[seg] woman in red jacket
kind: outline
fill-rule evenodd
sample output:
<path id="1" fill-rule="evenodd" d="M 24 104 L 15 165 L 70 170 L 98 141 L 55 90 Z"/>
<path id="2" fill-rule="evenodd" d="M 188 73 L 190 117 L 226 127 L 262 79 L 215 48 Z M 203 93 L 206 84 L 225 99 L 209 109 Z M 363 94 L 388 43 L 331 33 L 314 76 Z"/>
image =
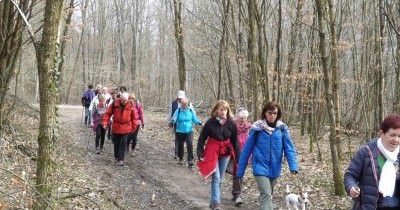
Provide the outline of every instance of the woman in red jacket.
<path id="1" fill-rule="evenodd" d="M 210 208 L 214 210 L 220 209 L 221 198 L 221 188 L 226 168 L 231 157 L 236 161 L 240 152 L 238 140 L 237 129 L 233 119 L 229 103 L 223 100 L 219 100 L 214 106 L 212 110 L 210 119 L 205 124 L 199 136 L 197 148 L 197 153 L 199 160 L 198 165 L 200 173 L 206 178 L 212 175 L 211 185 Z"/>
<path id="2" fill-rule="evenodd" d="M 106 113 L 104 114 L 102 122 L 103 127 L 106 128 L 111 116 L 113 116 L 112 131 L 112 138 L 114 146 L 114 152 L 115 162 L 120 166 L 124 166 L 124 158 L 126 147 L 126 145 L 129 134 L 136 130 L 137 126 L 136 118 L 135 113 L 135 107 L 130 103 L 128 103 L 128 98 L 129 94 L 125 92 L 121 94 L 119 98 L 112 103 L 108 108 Z"/>

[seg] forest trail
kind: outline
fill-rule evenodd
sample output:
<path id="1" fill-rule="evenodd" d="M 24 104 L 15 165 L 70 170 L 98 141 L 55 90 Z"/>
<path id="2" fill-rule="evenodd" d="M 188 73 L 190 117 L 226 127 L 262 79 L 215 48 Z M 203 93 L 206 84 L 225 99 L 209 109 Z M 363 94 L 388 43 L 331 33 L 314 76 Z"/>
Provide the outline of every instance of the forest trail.
<path id="1" fill-rule="evenodd" d="M 95 208 L 104 209 L 208 209 L 209 192 L 210 185 L 208 180 L 204 180 L 199 174 L 196 167 L 190 170 L 186 165 L 179 165 L 173 157 L 173 133 L 166 127 L 165 113 L 145 111 L 145 128 L 139 132 L 137 148 L 138 150 L 135 157 L 126 157 L 124 167 L 118 166 L 113 162 L 113 146 L 110 140 L 105 139 L 105 153 L 95 154 L 94 137 L 93 131 L 82 123 L 82 106 L 59 106 L 60 117 L 59 122 L 65 131 L 67 136 L 71 137 L 72 148 L 69 148 L 69 155 L 79 162 L 73 170 L 84 177 L 88 177 L 92 182 L 85 182 L 91 190 L 100 192 L 91 196 L 92 203 L 96 203 Z M 226 175 L 224 182 L 222 200 L 222 209 L 258 209 L 257 199 L 259 195 L 253 193 L 242 207 L 236 208 L 231 200 L 231 175 Z M 196 132 L 193 145 L 195 151 L 197 142 L 197 132 Z"/>

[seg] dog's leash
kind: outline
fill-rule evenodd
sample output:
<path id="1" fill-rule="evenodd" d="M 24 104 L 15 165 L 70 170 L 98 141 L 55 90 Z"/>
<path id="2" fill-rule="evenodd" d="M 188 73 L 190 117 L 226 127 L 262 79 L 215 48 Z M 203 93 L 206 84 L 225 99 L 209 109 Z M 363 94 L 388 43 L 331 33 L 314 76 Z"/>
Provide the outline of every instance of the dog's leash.
<path id="1" fill-rule="evenodd" d="M 302 184 L 301 186 L 301 182 L 298 174 L 296 174 L 295 177 L 295 184 L 298 190 L 298 192 L 303 192 L 304 190 Z"/>

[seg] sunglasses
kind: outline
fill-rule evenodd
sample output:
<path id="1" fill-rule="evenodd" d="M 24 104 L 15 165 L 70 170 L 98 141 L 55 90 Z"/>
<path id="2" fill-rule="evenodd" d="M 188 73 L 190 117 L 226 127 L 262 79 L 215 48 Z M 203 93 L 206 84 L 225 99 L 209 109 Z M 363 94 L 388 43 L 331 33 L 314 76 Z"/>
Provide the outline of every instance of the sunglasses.
<path id="1" fill-rule="evenodd" d="M 266 112 L 270 115 L 277 115 L 278 113 L 279 112 L 268 111 Z"/>

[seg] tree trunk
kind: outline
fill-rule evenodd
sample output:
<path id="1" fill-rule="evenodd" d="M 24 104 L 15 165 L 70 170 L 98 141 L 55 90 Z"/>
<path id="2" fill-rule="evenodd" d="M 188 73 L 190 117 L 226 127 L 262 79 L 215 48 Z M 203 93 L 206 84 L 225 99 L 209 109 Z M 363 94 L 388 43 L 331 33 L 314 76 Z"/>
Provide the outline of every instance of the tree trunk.
<path id="1" fill-rule="evenodd" d="M 333 101 L 333 106 L 335 114 L 335 130 L 336 142 L 337 152 L 339 160 L 343 160 L 343 153 L 341 145 L 341 140 L 340 131 L 341 127 L 340 118 L 340 100 L 339 96 L 340 86 L 340 72 L 338 68 L 338 64 L 337 51 L 339 49 L 337 45 L 336 23 L 334 10 L 335 10 L 332 0 L 328 0 L 329 27 L 330 29 L 330 40 L 331 40 L 330 44 L 331 62 L 332 87 Z"/>
<path id="2" fill-rule="evenodd" d="M 125 11 L 123 11 L 122 3 L 123 4 L 127 3 L 125 2 L 121 3 L 121 4 L 115 0 L 114 1 L 114 3 L 116 11 L 117 27 L 118 39 L 118 45 L 119 75 L 119 84 L 123 84 L 124 81 L 127 82 L 125 78 L 126 78 L 126 65 L 125 52 L 123 39 L 124 35 L 125 21 Z"/>
<path id="3" fill-rule="evenodd" d="M 0 137 L 1 139 L 2 124 L 4 119 L 5 119 L 4 115 L 5 113 L 3 109 L 6 94 L 7 94 L 12 79 L 15 75 L 15 68 L 17 59 L 21 49 L 22 43 L 23 30 L 25 29 L 25 24 L 23 23 L 23 19 L 18 12 L 15 5 L 10 1 L 0 1 L 0 68 Z M 17 6 L 24 12 L 28 10 L 29 4 L 30 1 L 20 1 Z"/>
<path id="4" fill-rule="evenodd" d="M 61 38 L 61 42 L 60 49 L 58 57 L 62 58 L 58 64 L 58 69 L 60 77 L 59 78 L 59 82 L 63 88 L 64 78 L 64 76 L 65 74 L 63 70 L 64 63 L 65 59 L 64 54 L 65 54 L 65 50 L 67 43 L 69 30 L 72 18 L 74 8 L 74 4 L 75 0 L 70 0 L 70 2 L 67 11 L 67 16 L 64 24 L 63 25 L 63 32 L 60 38 Z M 61 102 L 63 97 L 65 97 L 65 95 L 59 95 L 61 96 L 57 99 L 60 100 L 57 102 Z"/>
<path id="5" fill-rule="evenodd" d="M 222 99 L 221 94 L 222 77 L 224 65 L 225 66 L 227 65 L 223 63 L 225 55 L 225 39 L 227 28 L 227 24 L 228 20 L 227 19 L 229 14 L 230 4 L 230 0 L 227 0 L 227 2 L 224 0 L 222 1 L 223 7 L 223 13 L 221 22 L 222 26 L 222 33 L 220 38 L 218 67 L 218 84 L 217 99 Z"/>
<path id="6" fill-rule="evenodd" d="M 319 0 L 315 0 L 316 4 L 316 9 L 318 14 L 319 36 L 319 49 L 321 60 L 324 78 L 325 97 L 326 101 L 328 114 L 329 118 L 330 132 L 329 138 L 331 154 L 332 161 L 334 186 L 335 190 L 335 195 L 345 196 L 344 186 L 342 176 L 343 178 L 343 173 L 340 167 L 340 164 L 337 152 L 336 141 L 336 115 L 334 107 L 334 103 L 335 103 L 332 91 L 332 85 L 331 76 L 329 72 L 328 60 L 328 56 L 326 51 L 326 47 L 325 43 L 326 41 L 324 29 L 325 29 L 325 25 L 324 20 L 326 20 L 326 7 L 323 1 Z"/>
<path id="7" fill-rule="evenodd" d="M 34 209 L 53 209 L 54 207 L 53 195 L 52 194 L 54 185 L 53 174 L 55 167 L 55 155 L 54 150 L 58 131 L 57 128 L 57 112 L 56 108 L 57 90 L 57 85 L 56 80 L 57 70 L 55 61 L 57 57 L 57 43 L 58 33 L 63 5 L 63 0 L 46 0 L 42 38 L 40 43 L 35 44 L 36 55 L 38 68 L 40 99 L 40 116 L 38 142 L 38 156 L 36 178 L 37 193 L 35 201 Z"/>
<path id="8" fill-rule="evenodd" d="M 277 32 L 276 51 L 276 57 L 274 67 L 274 74 L 273 81 L 274 85 L 273 90 L 273 94 L 272 99 L 277 102 L 280 102 L 281 78 L 282 75 L 280 66 L 281 62 L 281 51 L 282 31 L 282 0 L 278 0 L 278 28 Z"/>
<path id="9" fill-rule="evenodd" d="M 257 35 L 256 28 L 256 21 L 255 12 L 256 14 L 255 0 L 249 0 L 248 3 L 249 26 L 250 29 L 248 41 L 248 59 L 249 63 L 248 65 L 250 77 L 251 94 L 249 94 L 252 100 L 251 101 L 251 111 L 253 116 L 252 117 L 252 121 L 254 121 L 258 118 L 257 107 L 258 100 L 257 89 L 257 65 L 256 61 L 257 57 L 256 52 L 256 39 Z"/>
<path id="10" fill-rule="evenodd" d="M 179 86 L 180 90 L 186 90 L 186 73 L 185 60 L 184 45 L 183 38 L 184 40 L 183 31 L 182 10 L 182 0 L 174 0 L 174 22 L 175 34 L 175 38 L 177 45 L 178 74 L 179 78 Z"/>
<path id="11" fill-rule="evenodd" d="M 379 25 L 378 30 L 376 33 L 375 53 L 376 59 L 375 65 L 376 69 L 376 73 L 377 77 L 376 76 L 377 86 L 376 91 L 377 102 L 376 107 L 377 107 L 376 111 L 375 128 L 377 130 L 379 129 L 379 125 L 383 118 L 384 111 L 383 98 L 384 92 L 383 94 L 384 88 L 384 72 L 382 60 L 384 45 L 384 25 L 385 27 L 384 20 L 384 12 L 382 7 L 379 7 L 378 18 L 377 16 Z M 379 2 L 378 6 L 379 5 L 383 5 L 383 0 L 378 0 Z"/>

